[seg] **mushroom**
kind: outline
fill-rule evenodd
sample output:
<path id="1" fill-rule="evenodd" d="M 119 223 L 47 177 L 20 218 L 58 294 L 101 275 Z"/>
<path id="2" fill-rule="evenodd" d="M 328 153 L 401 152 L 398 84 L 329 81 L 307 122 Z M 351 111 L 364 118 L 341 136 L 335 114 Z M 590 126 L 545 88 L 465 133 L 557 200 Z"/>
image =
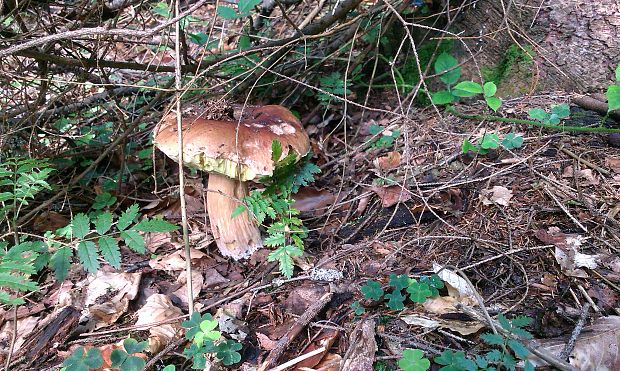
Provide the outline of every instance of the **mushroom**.
<path id="1" fill-rule="evenodd" d="M 247 211 L 231 218 L 233 211 L 248 194 L 247 182 L 272 175 L 275 167 L 272 157 L 272 142 L 277 139 L 282 145 L 282 158 L 293 152 L 298 160 L 307 154 L 310 150 L 309 138 L 298 119 L 286 108 L 276 105 L 270 105 L 259 107 L 248 107 L 240 121 L 230 121 L 208 120 L 196 117 L 183 118 L 183 161 L 185 166 L 209 172 L 207 200 L 207 208 L 213 236 L 221 253 L 236 260 L 246 258 L 262 246 L 260 231 Z M 169 157 L 178 162 L 176 114 L 168 114 L 157 126 L 154 131 L 154 145 Z"/>

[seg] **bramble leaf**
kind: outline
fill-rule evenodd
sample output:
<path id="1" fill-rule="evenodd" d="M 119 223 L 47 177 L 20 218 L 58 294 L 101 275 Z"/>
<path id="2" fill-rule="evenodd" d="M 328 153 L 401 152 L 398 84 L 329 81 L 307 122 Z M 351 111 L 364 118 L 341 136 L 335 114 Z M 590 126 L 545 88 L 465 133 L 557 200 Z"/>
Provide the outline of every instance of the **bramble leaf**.
<path id="1" fill-rule="evenodd" d="M 139 211 L 139 206 L 136 204 L 132 204 L 126 211 L 122 213 L 118 220 L 117 224 L 117 228 L 121 231 L 125 230 L 125 229 L 131 225 L 138 215 Z"/>
<path id="2" fill-rule="evenodd" d="M 120 233 L 120 237 L 124 240 L 125 244 L 131 249 L 139 253 L 145 253 L 145 243 L 144 239 L 137 231 L 133 230 L 125 230 Z"/>
<path id="3" fill-rule="evenodd" d="M 81 263 L 86 271 L 92 274 L 96 273 L 99 268 L 99 263 L 97 259 L 98 251 L 97 247 L 94 242 L 90 241 L 81 241 L 78 245 L 77 250 L 77 254 L 79 258 Z"/>
<path id="4" fill-rule="evenodd" d="M 99 246 L 103 259 L 107 261 L 113 268 L 119 269 L 121 264 L 121 256 L 120 251 L 117 240 L 109 236 L 102 236 L 98 241 Z"/>
<path id="5" fill-rule="evenodd" d="M 109 212 L 104 212 L 106 213 L 99 214 L 96 219 L 95 218 L 94 225 L 96 230 L 99 235 L 103 235 L 107 232 L 108 232 L 111 227 L 113 218 L 113 214 Z"/>
<path id="6" fill-rule="evenodd" d="M 74 237 L 80 239 L 84 239 L 90 230 L 90 218 L 85 214 L 82 213 L 75 215 L 72 221 L 72 229 Z"/>

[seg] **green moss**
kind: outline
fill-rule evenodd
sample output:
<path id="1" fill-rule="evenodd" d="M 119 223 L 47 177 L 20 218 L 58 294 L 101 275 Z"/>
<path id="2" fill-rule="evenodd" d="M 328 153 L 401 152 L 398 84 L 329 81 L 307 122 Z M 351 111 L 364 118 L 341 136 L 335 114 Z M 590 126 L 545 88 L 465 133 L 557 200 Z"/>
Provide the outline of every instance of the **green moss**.
<path id="1" fill-rule="evenodd" d="M 535 54 L 534 50 L 532 49 L 530 45 L 526 45 L 520 46 L 512 43 L 506 50 L 500 62 L 491 67 L 483 67 L 481 71 L 485 82 L 493 81 L 498 86 L 517 68 L 528 67 L 532 65 Z"/>

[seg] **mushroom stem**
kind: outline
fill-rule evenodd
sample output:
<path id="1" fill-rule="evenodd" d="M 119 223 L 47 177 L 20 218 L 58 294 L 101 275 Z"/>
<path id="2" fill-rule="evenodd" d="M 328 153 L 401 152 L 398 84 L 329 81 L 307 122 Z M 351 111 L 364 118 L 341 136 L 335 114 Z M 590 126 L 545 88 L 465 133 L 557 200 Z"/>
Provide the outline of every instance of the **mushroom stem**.
<path id="1" fill-rule="evenodd" d="M 213 236 L 222 255 L 231 257 L 236 260 L 247 258 L 255 251 L 263 246 L 259 230 L 247 210 L 233 218 L 232 213 L 242 199 L 248 195 L 247 184 L 220 174 L 210 173 L 208 182 L 207 207 Z"/>

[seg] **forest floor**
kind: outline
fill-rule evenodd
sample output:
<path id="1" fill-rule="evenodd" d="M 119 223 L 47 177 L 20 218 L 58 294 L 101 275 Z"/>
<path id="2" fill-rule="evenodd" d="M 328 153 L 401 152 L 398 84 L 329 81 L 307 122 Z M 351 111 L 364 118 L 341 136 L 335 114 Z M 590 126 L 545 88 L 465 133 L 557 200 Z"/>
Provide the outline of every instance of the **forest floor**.
<path id="1" fill-rule="evenodd" d="M 314 162 L 323 169 L 313 186 L 302 189 L 295 199 L 310 233 L 292 279 L 281 279 L 276 264 L 267 262 L 268 249 L 259 250 L 249 260 L 236 262 L 221 257 L 211 238 L 205 212 L 203 178 L 191 176 L 186 185 L 197 310 L 210 312 L 220 320 L 220 328 L 243 345 L 241 362 L 232 368 L 248 369 L 261 363 L 296 326 L 299 332 L 287 342 L 278 364 L 316 354 L 296 364 L 297 369 L 336 370 L 347 362 L 366 359 L 378 369 L 393 369 L 404 348 L 423 349 L 430 358 L 446 349 L 465 351 L 470 356 L 486 349 L 479 336 L 489 326 L 459 309 L 461 305 L 477 308 L 484 306 L 491 315 L 502 313 L 509 318 L 520 314 L 534 319 L 527 329 L 538 339 L 569 339 L 580 317 L 589 312 L 590 322 L 605 314 L 618 319 L 620 268 L 617 213 L 620 209 L 620 149 L 609 135 L 558 133 L 511 124 L 465 120 L 428 109 L 414 113 L 408 121 L 386 120 L 379 112 L 351 113 L 349 129 L 356 132 L 345 134 L 338 118 L 303 117 L 315 150 Z M 18 310 L 17 362 L 27 362 L 34 353 L 43 361 L 35 366 L 42 369 L 59 365 L 78 345 L 111 350 L 124 338 L 151 339 L 159 365 L 184 362 L 179 355 L 184 345 L 175 338 L 183 311 L 187 311 L 183 251 L 179 232 L 145 234 L 151 260 L 124 247 L 122 273 L 104 265 L 96 276 L 87 276 L 78 268 L 61 284 L 48 277 L 40 292 Z M 360 289 L 377 280 L 386 291 L 396 274 L 416 278 L 437 273 L 448 285 L 422 304 L 403 297 L 401 307 L 384 299 L 372 300 Z M 159 215 L 174 223 L 181 221 L 178 194 L 160 185 L 157 198 L 153 198 L 153 189 L 139 189 L 140 210 L 152 216 Z M 521 148 L 491 150 L 487 154 L 463 153 L 460 146 L 466 137 L 473 141 L 487 132 L 506 133 L 513 131 L 524 137 Z M 568 102 L 568 96 L 550 94 L 505 102 L 504 111 L 513 117 L 525 117 L 524 108 Z M 45 230 L 54 226 L 54 220 L 66 221 L 67 215 L 52 213 L 37 219 L 36 229 Z M 99 317 L 95 327 L 77 331 L 79 314 Z M 573 124 L 593 115 L 573 106 Z M 483 105 L 458 106 L 465 113 L 483 113 Z M 67 332 L 67 344 L 51 343 L 56 332 Z M 177 171 L 172 162 L 156 161 L 168 171 L 173 180 Z M 135 326 L 162 321 L 172 324 L 154 326 Z M 373 324 L 371 331 L 363 327 L 370 319 Z M 378 145 L 382 137 L 394 138 Z"/>

